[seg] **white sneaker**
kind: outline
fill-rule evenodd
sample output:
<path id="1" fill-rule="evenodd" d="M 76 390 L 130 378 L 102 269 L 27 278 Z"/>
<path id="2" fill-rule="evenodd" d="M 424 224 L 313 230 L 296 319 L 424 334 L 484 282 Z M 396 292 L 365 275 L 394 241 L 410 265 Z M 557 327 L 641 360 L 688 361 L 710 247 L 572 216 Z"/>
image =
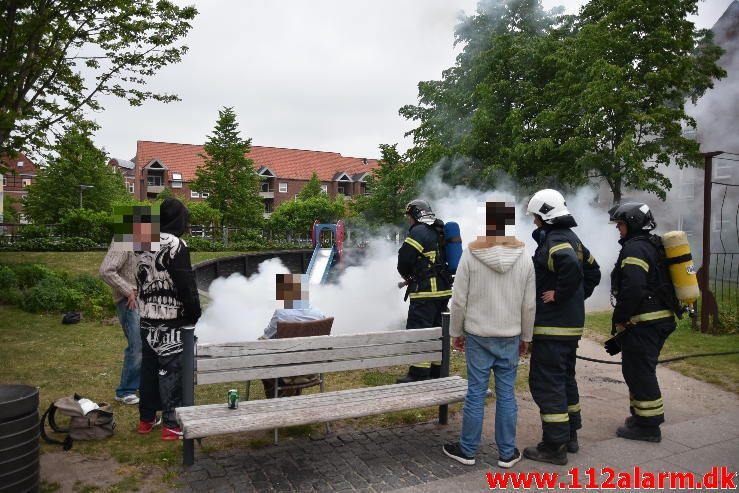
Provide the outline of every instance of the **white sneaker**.
<path id="1" fill-rule="evenodd" d="M 140 400 L 138 396 L 135 394 L 128 394 L 128 395 L 121 397 L 116 396 L 115 399 L 117 401 L 127 405 L 133 405 L 138 404 Z"/>

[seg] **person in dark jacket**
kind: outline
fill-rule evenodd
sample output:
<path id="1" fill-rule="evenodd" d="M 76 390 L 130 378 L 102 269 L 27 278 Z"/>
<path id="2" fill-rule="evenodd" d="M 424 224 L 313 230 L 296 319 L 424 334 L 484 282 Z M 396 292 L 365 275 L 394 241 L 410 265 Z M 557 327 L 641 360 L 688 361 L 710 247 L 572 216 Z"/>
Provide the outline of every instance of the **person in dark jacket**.
<path id="1" fill-rule="evenodd" d="M 613 332 L 616 336 L 611 342 L 610 353 L 622 352 L 622 372 L 630 394 L 630 415 L 623 426 L 618 428 L 617 435 L 622 438 L 655 442 L 661 441 L 660 425 L 664 422 L 664 406 L 656 373 L 656 365 L 665 340 L 676 328 L 674 309 L 677 303 L 667 268 L 660 255 L 661 239 L 650 233 L 657 226 L 648 205 L 641 203 L 628 203 L 612 208 L 609 212 L 611 222 L 615 222 L 620 234 L 622 248 L 611 275 L 611 289 L 615 304 L 612 318 Z"/>
<path id="2" fill-rule="evenodd" d="M 201 314 L 199 297 L 187 245 L 180 237 L 185 232 L 189 215 L 187 208 L 177 199 L 169 198 L 161 202 L 158 225 L 155 210 L 148 223 L 144 221 L 138 226 L 153 236 L 151 251 L 136 252 L 137 261 L 136 274 L 142 348 L 142 359 L 139 408 L 140 420 L 138 433 L 148 434 L 157 423 L 157 411 L 161 410 L 164 423 L 162 440 L 176 440 L 181 438 L 182 434 L 175 417 L 175 408 L 181 405 L 182 397 L 182 349 L 181 327 L 196 324 Z M 158 234 L 159 242 L 154 242 Z"/>
<path id="3" fill-rule="evenodd" d="M 575 377 L 576 351 L 583 332 L 585 315 L 584 302 L 600 282 L 600 269 L 594 257 L 571 229 L 577 225 L 567 207 L 563 196 L 555 190 L 547 189 L 535 193 L 528 205 L 528 213 L 533 215 L 537 228 L 532 235 L 538 245 L 533 259 L 536 278 L 536 306 L 529 380 L 531 393 L 540 410 L 543 431 L 542 440 L 536 447 L 526 447 L 523 456 L 533 460 L 563 465 L 567 463 L 567 452 L 578 452 L 577 430 L 581 428 L 581 414 L 577 384 Z"/>
<path id="4" fill-rule="evenodd" d="M 451 289 L 452 279 L 443 257 L 441 238 L 444 225 L 442 221 L 436 218 L 429 204 L 424 200 L 417 199 L 408 204 L 405 211 L 410 225 L 409 233 L 398 251 L 397 270 L 404 280 L 399 286 L 407 286 L 407 295 L 410 299 L 406 329 L 415 329 L 441 326 L 441 315 L 447 308 L 447 304 L 452 293 Z M 428 364 L 418 364 L 410 367 L 407 375 L 396 381 L 401 383 L 432 378 L 432 366 Z"/>

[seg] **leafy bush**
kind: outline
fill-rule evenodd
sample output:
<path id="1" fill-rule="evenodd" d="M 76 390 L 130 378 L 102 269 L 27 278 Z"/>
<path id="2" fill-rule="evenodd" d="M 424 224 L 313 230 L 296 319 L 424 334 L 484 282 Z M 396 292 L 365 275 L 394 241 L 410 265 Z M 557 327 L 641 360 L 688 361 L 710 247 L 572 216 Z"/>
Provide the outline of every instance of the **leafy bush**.
<path id="1" fill-rule="evenodd" d="M 33 287 L 43 280 L 52 277 L 57 277 L 54 271 L 43 265 L 39 264 L 19 264 L 17 265 L 9 266 L 14 272 L 17 277 L 18 288 L 22 290 Z"/>
<path id="2" fill-rule="evenodd" d="M 67 286 L 64 280 L 60 277 L 54 276 L 42 280 L 34 286 L 24 291 L 21 306 L 24 310 L 34 313 L 47 312 L 81 311 L 83 303 L 83 294 Z"/>
<path id="3" fill-rule="evenodd" d="M 9 305 L 20 306 L 22 301 L 23 295 L 21 290 L 17 288 L 1 289 L 0 292 L 0 303 L 8 304 Z"/>
<path id="4" fill-rule="evenodd" d="M 38 238 L 26 239 L 10 244 L 6 244 L 2 246 L 2 250 L 13 251 L 86 251 L 98 248 L 99 244 L 95 241 L 89 238 L 71 237 L 59 239 L 49 238 Z"/>
<path id="5" fill-rule="evenodd" d="M 209 251 L 223 251 L 227 249 L 224 246 L 220 241 L 214 240 L 210 240 L 206 238 L 198 237 L 185 237 L 184 239 L 190 251 L 196 252 Z"/>
<path id="6" fill-rule="evenodd" d="M 112 237 L 113 231 L 112 227 L 113 217 L 108 212 L 85 209 L 70 209 L 65 211 L 60 221 L 61 231 L 65 237 L 74 237 L 87 238 L 94 241 L 97 244 L 107 244 Z"/>
<path id="7" fill-rule="evenodd" d="M 18 289 L 18 278 L 16 274 L 10 267 L 4 266 L 0 266 L 0 292 L 12 289 Z"/>
<path id="8" fill-rule="evenodd" d="M 23 225 L 20 229 L 19 234 L 26 240 L 40 238 L 49 238 L 51 231 L 46 226 L 40 225 L 31 224 L 27 225 Z"/>

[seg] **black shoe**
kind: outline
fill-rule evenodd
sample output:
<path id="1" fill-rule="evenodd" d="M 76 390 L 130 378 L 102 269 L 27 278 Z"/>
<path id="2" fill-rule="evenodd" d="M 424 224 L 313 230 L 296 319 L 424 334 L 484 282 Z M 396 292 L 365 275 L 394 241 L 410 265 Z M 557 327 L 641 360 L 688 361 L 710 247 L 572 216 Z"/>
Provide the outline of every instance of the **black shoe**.
<path id="1" fill-rule="evenodd" d="M 568 461 L 567 456 L 566 444 L 551 445 L 541 441 L 536 447 L 529 447 L 525 448 L 523 455 L 528 459 L 541 462 L 551 463 L 557 465 L 566 465 Z"/>
<path id="2" fill-rule="evenodd" d="M 630 427 L 626 426 L 622 426 L 617 429 L 617 436 L 631 440 L 638 440 L 657 443 L 661 442 L 661 432 L 659 426 L 653 426 L 649 427 L 643 426 L 635 425 Z"/>
<path id="3" fill-rule="evenodd" d="M 568 453 L 577 453 L 579 450 L 579 445 L 576 431 L 571 431 L 569 441 L 567 442 L 566 447 Z"/>
<path id="4" fill-rule="evenodd" d="M 441 364 L 439 363 L 431 363 L 430 370 L 430 379 L 436 379 L 441 377 Z"/>
<path id="5" fill-rule="evenodd" d="M 450 443 L 443 446 L 443 450 L 444 454 L 453 459 L 465 465 L 475 465 L 475 460 L 474 456 L 469 456 L 463 453 L 459 444 L 460 443 Z"/>
<path id="6" fill-rule="evenodd" d="M 510 468 L 517 463 L 522 460 L 522 456 L 519 450 L 515 448 L 512 456 L 508 458 L 499 458 L 497 465 L 502 468 Z"/>
<path id="7" fill-rule="evenodd" d="M 396 383 L 406 383 L 418 381 L 428 380 L 430 377 L 430 368 L 426 367 L 410 366 L 407 374 L 403 377 L 396 379 Z"/>
<path id="8" fill-rule="evenodd" d="M 630 428 L 635 426 L 637 425 L 635 416 L 630 416 L 626 418 L 624 424 L 625 426 Z"/>

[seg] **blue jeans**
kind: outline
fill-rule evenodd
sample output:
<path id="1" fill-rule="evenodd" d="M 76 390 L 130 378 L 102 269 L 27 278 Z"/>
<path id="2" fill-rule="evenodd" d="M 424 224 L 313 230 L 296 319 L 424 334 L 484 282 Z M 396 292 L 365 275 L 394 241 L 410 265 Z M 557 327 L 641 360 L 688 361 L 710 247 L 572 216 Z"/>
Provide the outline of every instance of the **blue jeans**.
<path id="1" fill-rule="evenodd" d="M 123 299 L 118 303 L 116 308 L 119 320 L 128 343 L 124 353 L 124 357 L 119 386 L 116 390 L 116 397 L 123 397 L 130 394 L 135 394 L 139 388 L 140 380 L 142 356 L 142 345 L 139 327 L 140 323 L 138 311 L 128 309 L 127 304 L 127 299 Z"/>
<path id="2" fill-rule="evenodd" d="M 463 452 L 469 456 L 474 456 L 479 446 L 481 438 L 484 414 L 485 399 L 490 377 L 490 370 L 494 372 L 496 401 L 495 436 L 500 458 L 510 458 L 514 453 L 516 438 L 517 407 L 514 388 L 519 358 L 519 336 L 509 337 L 483 337 L 466 334 L 465 348 L 467 367 L 468 389 L 464 404 L 463 421 L 460 445 Z"/>

